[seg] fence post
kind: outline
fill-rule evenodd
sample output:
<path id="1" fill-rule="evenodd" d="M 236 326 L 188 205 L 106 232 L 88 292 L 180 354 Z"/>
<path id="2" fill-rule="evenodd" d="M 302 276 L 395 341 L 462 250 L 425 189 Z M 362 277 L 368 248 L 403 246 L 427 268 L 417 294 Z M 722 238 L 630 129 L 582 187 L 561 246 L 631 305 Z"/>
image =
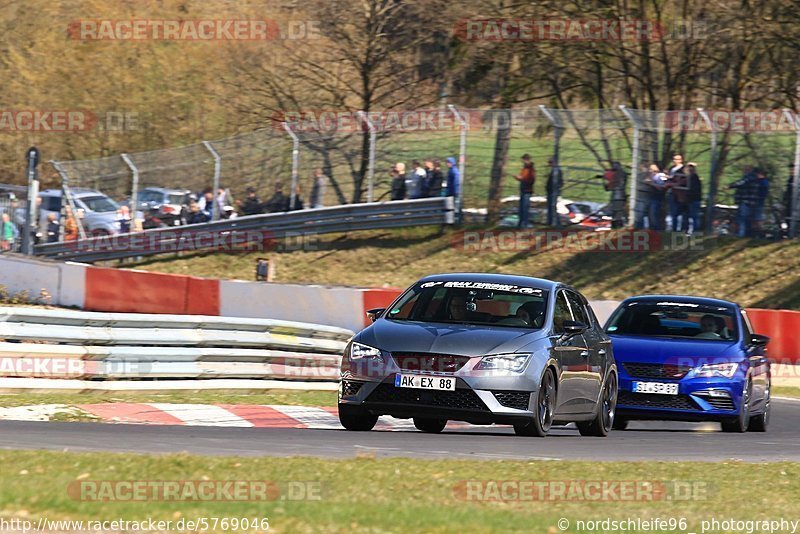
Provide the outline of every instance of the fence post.
<path id="1" fill-rule="evenodd" d="M 800 217 L 800 184 L 797 182 L 800 181 L 800 117 L 792 110 L 788 109 L 784 109 L 784 114 L 789 121 L 793 126 L 796 132 L 794 163 L 790 208 L 790 222 L 789 235 L 791 239 L 797 236 L 797 224 Z"/>
<path id="2" fill-rule="evenodd" d="M 553 152 L 554 166 L 561 168 L 560 167 L 560 138 L 563 132 L 563 126 L 559 120 L 555 117 L 547 107 L 543 105 L 539 105 L 539 108 L 543 115 L 550 121 L 554 128 L 554 148 Z"/>
<path id="3" fill-rule="evenodd" d="M 138 169 L 130 158 L 128 154 L 122 153 L 121 156 L 122 159 L 130 169 L 132 173 L 131 200 L 131 212 L 133 222 L 130 231 L 135 232 L 138 227 L 138 197 L 139 175 Z"/>
<path id="4" fill-rule="evenodd" d="M 68 175 L 57 161 L 51 160 L 50 163 L 62 178 L 62 190 L 65 197 L 66 197 L 67 203 L 70 207 L 77 226 L 80 239 L 86 239 L 86 234 L 76 208 L 71 190 L 69 186 L 69 180 Z M 60 231 L 63 235 L 63 225 L 62 223 Z"/>
<path id="5" fill-rule="evenodd" d="M 639 154 L 640 132 L 640 125 L 638 120 L 634 113 L 623 105 L 620 105 L 619 108 L 631 122 L 634 128 L 633 136 L 632 157 L 631 163 L 632 167 L 630 186 L 630 200 L 628 214 L 628 225 L 632 227 L 635 223 L 636 207 L 638 190 L 637 183 L 639 179 Z"/>
<path id="6" fill-rule="evenodd" d="M 220 208 L 217 197 L 220 185 L 221 171 L 221 157 L 209 141 L 202 141 L 202 143 L 212 156 L 214 160 L 213 193 L 212 216 L 212 220 L 215 221 L 220 219 Z"/>
<path id="7" fill-rule="evenodd" d="M 375 156 L 377 136 L 377 131 L 373 123 L 364 111 L 358 111 L 357 113 L 367 127 L 370 133 L 370 139 L 369 137 L 370 146 L 369 148 L 367 176 L 367 202 L 374 202 L 374 183 L 375 161 Z"/>
<path id="8" fill-rule="evenodd" d="M 463 116 L 454 105 L 450 104 L 447 106 L 454 115 L 455 119 L 459 122 L 460 128 L 459 155 L 459 172 L 458 195 L 456 201 L 455 212 L 457 215 L 457 220 L 461 220 L 461 212 L 463 208 L 463 192 L 465 180 L 466 152 L 466 140 L 468 128 L 468 123 Z"/>
<path id="9" fill-rule="evenodd" d="M 698 108 L 697 110 L 706 125 L 711 131 L 711 160 L 709 172 L 709 186 L 706 201 L 706 205 L 704 225 L 704 232 L 710 235 L 713 230 L 713 220 L 715 212 L 716 197 L 718 190 L 718 180 L 716 176 L 718 165 L 718 131 L 706 111 L 702 108 Z"/>
<path id="10" fill-rule="evenodd" d="M 299 164 L 299 138 L 292 130 L 287 122 L 282 122 L 283 127 L 291 137 L 293 142 L 292 159 L 291 184 L 290 199 L 289 209 L 293 210 L 295 206 L 296 194 L 295 195 L 298 180 Z"/>

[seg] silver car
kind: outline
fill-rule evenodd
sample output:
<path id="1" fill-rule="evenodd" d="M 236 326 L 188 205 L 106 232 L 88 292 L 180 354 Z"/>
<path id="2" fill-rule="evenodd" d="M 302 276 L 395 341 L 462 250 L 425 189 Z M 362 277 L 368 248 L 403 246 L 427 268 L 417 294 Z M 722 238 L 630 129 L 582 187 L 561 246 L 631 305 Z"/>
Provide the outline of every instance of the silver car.
<path id="1" fill-rule="evenodd" d="M 77 210 L 82 215 L 81 221 L 87 233 L 93 235 L 112 235 L 120 232 L 119 217 L 116 211 L 120 208 L 116 202 L 99 191 L 83 188 L 72 188 L 73 199 Z M 40 192 L 39 196 L 42 200 L 39 210 L 39 220 L 40 228 L 46 228 L 48 214 L 55 213 L 57 218 L 60 218 L 63 198 L 63 191 L 59 189 L 49 189 Z"/>
<path id="2" fill-rule="evenodd" d="M 610 341 L 585 298 L 577 290 L 557 282 L 529 277 L 494 274 L 445 274 L 425 277 L 406 290 L 389 308 L 369 310 L 374 322 L 355 336 L 346 348 L 342 359 L 338 409 L 341 423 L 347 430 L 371 430 L 381 415 L 412 419 L 418 430 L 441 433 L 449 419 L 476 424 L 512 424 L 518 435 L 545 436 L 552 426 L 575 422 L 582 435 L 606 436 L 613 425 L 617 395 L 617 373 Z"/>

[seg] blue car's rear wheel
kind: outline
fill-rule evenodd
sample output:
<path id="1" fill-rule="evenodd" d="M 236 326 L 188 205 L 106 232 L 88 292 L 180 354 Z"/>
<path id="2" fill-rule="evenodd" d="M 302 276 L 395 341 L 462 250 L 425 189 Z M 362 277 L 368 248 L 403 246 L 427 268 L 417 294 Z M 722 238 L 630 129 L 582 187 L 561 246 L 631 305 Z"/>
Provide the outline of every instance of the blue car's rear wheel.
<path id="1" fill-rule="evenodd" d="M 531 436 L 542 437 L 546 436 L 552 425 L 556 403 L 556 391 L 555 378 L 552 369 L 547 369 L 542 378 L 537 395 L 536 405 L 534 409 L 536 413 L 536 417 L 529 422 L 524 424 L 515 424 L 514 429 L 516 434 L 522 436 Z"/>
<path id="2" fill-rule="evenodd" d="M 752 390 L 752 382 L 748 379 L 743 390 L 740 410 L 738 416 L 724 420 L 721 423 L 722 431 L 732 433 L 743 433 L 747 431 L 750 423 L 750 405 Z"/>
<path id="3" fill-rule="evenodd" d="M 338 408 L 339 420 L 344 428 L 351 431 L 370 431 L 375 425 L 379 416 L 371 414 L 361 406 L 348 404 L 339 403 Z"/>

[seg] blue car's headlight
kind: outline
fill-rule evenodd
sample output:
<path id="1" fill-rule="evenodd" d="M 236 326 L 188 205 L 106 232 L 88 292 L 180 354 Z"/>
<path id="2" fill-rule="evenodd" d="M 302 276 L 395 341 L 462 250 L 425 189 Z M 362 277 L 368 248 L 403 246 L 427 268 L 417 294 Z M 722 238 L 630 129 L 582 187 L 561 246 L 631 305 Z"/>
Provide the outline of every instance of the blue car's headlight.
<path id="1" fill-rule="evenodd" d="M 352 342 L 350 349 L 350 359 L 355 361 L 378 360 L 382 360 L 381 350 L 370 346 L 354 342 Z"/>
<path id="2" fill-rule="evenodd" d="M 531 354 L 500 354 L 500 355 L 484 356 L 475 368 L 477 370 L 497 370 L 517 372 L 523 371 Z"/>
<path id="3" fill-rule="evenodd" d="M 695 377 L 701 378 L 704 377 L 714 377 L 731 378 L 736 373 L 739 364 L 734 362 L 726 362 L 728 363 L 706 364 L 700 366 L 695 372 Z"/>

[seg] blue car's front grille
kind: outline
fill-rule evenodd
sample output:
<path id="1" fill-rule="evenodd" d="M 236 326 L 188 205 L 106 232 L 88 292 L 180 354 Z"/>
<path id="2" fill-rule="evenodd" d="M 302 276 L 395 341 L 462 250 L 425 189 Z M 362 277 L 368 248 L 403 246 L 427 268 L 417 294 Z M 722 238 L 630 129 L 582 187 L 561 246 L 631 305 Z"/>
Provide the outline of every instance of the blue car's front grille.
<path id="1" fill-rule="evenodd" d="M 669 395 L 642 393 L 635 393 L 623 390 L 619 392 L 618 401 L 618 405 L 623 406 L 642 408 L 655 408 L 685 410 L 698 410 L 701 408 L 687 395 Z"/>
<path id="2" fill-rule="evenodd" d="M 682 379 L 693 367 L 669 364 L 632 363 L 628 362 L 622 364 L 627 374 L 632 377 L 641 378 L 668 379 Z"/>

